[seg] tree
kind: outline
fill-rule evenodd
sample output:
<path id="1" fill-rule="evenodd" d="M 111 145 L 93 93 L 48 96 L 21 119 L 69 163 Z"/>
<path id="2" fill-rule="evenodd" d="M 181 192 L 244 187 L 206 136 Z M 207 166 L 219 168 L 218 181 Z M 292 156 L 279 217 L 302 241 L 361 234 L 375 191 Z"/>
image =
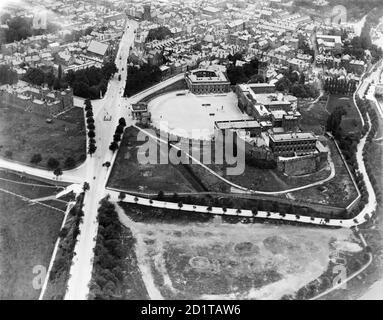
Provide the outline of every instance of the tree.
<path id="1" fill-rule="evenodd" d="M 88 182 L 84 182 L 83 186 L 83 190 L 84 192 L 90 189 L 90 186 Z"/>
<path id="2" fill-rule="evenodd" d="M 58 168 L 55 169 L 54 172 L 53 172 L 57 179 L 59 179 L 57 178 L 63 174 L 62 169 L 58 167 Z"/>
<path id="3" fill-rule="evenodd" d="M 23 77 L 23 80 L 32 84 L 37 85 L 42 85 L 44 82 L 45 77 L 44 73 L 41 69 L 37 68 L 29 68 Z"/>
<path id="4" fill-rule="evenodd" d="M 103 164 L 102 166 L 106 167 L 108 169 L 111 165 L 112 164 L 108 161 L 104 163 Z"/>
<path id="5" fill-rule="evenodd" d="M 64 163 L 64 167 L 68 168 L 72 168 L 75 167 L 76 163 L 75 159 L 71 157 L 67 157 Z"/>
<path id="6" fill-rule="evenodd" d="M 31 20 L 23 17 L 17 16 L 18 17 L 11 18 L 7 23 L 8 27 L 5 32 L 5 37 L 6 43 L 8 43 L 25 39 L 31 36 L 32 34 L 32 24 Z"/>
<path id="7" fill-rule="evenodd" d="M 95 144 L 89 144 L 88 151 L 88 152 L 91 156 L 96 152 L 97 148 Z"/>
<path id="8" fill-rule="evenodd" d="M 59 64 L 58 69 L 58 77 L 57 78 L 59 82 L 60 83 L 62 79 L 62 68 L 61 64 Z"/>
<path id="9" fill-rule="evenodd" d="M 118 197 L 120 201 L 122 201 L 126 198 L 126 194 L 122 192 L 120 192 Z"/>
<path id="10" fill-rule="evenodd" d="M 95 130 L 95 126 L 94 123 L 89 123 L 87 126 L 88 130 Z"/>
<path id="11" fill-rule="evenodd" d="M 244 72 L 243 67 L 232 65 L 230 65 L 227 69 L 227 75 L 232 85 L 236 85 L 238 83 L 243 83 L 248 81 L 248 79 L 245 73 Z"/>
<path id="12" fill-rule="evenodd" d="M 42 161 L 42 157 L 41 154 L 34 154 L 31 159 L 30 162 L 33 164 L 37 164 Z"/>
<path id="13" fill-rule="evenodd" d="M 89 130 L 88 135 L 89 138 L 95 138 L 95 136 L 96 136 L 94 131 L 93 130 Z"/>
<path id="14" fill-rule="evenodd" d="M 180 210 L 183 206 L 183 203 L 182 202 L 178 202 L 178 207 Z"/>
<path id="15" fill-rule="evenodd" d="M 330 115 L 327 120 L 326 125 L 326 130 L 331 132 L 336 138 L 340 132 L 340 126 L 342 119 L 343 115 L 347 114 L 347 113 L 343 108 L 342 106 L 339 106 L 335 108 L 335 109 Z"/>
<path id="16" fill-rule="evenodd" d="M 53 89 L 58 89 L 54 87 L 55 79 L 55 77 L 52 71 L 49 72 L 44 74 L 44 83 L 48 85 L 49 88 L 52 88 L 53 85 Z"/>
<path id="17" fill-rule="evenodd" d="M 52 85 L 53 85 L 53 89 L 56 90 L 60 90 L 61 88 L 61 82 L 57 79 L 59 78 L 55 78 Z"/>
<path id="18" fill-rule="evenodd" d="M 124 131 L 124 125 L 123 127 L 120 123 L 116 128 L 116 129 L 115 133 L 121 135 Z"/>
<path id="19" fill-rule="evenodd" d="M 93 110 L 87 110 L 86 113 L 86 117 L 89 118 L 94 116 L 93 112 L 91 111 Z"/>
<path id="20" fill-rule="evenodd" d="M 7 84 L 13 84 L 17 82 L 17 73 L 12 70 L 8 65 L 0 65 L 0 85 Z"/>
<path id="21" fill-rule="evenodd" d="M 161 190 L 159 191 L 157 196 L 158 200 L 162 200 L 164 197 L 164 192 Z"/>
<path id="22" fill-rule="evenodd" d="M 114 62 L 106 62 L 101 69 L 102 73 L 103 74 L 104 74 L 106 80 L 108 80 L 118 71 L 117 67 Z"/>
<path id="23" fill-rule="evenodd" d="M 84 100 L 84 103 L 85 107 L 90 107 L 91 108 L 92 107 L 91 100 L 87 98 L 87 99 Z"/>
<path id="24" fill-rule="evenodd" d="M 158 66 L 146 64 L 143 64 L 140 68 L 133 66 L 128 66 L 128 73 L 125 87 L 124 96 L 130 96 L 153 85 L 153 84 L 157 83 L 162 80 L 162 75 L 161 71 Z"/>
<path id="25" fill-rule="evenodd" d="M 283 77 L 275 83 L 275 87 L 277 91 L 281 91 L 281 92 L 285 91 L 289 91 L 291 86 L 291 82 L 287 77 Z"/>
<path id="26" fill-rule="evenodd" d="M 52 157 L 48 159 L 47 164 L 48 168 L 53 169 L 57 169 L 59 167 L 60 163 L 58 160 Z"/>
<path id="27" fill-rule="evenodd" d="M 118 143 L 114 141 L 110 143 L 109 149 L 114 153 L 118 148 Z"/>
<path id="28" fill-rule="evenodd" d="M 121 135 L 119 134 L 114 134 L 113 139 L 115 142 L 119 142 L 121 139 Z"/>
<path id="29" fill-rule="evenodd" d="M 119 125 L 124 126 L 122 127 L 126 127 L 126 122 L 125 118 L 121 117 L 119 120 Z"/>
<path id="30" fill-rule="evenodd" d="M 162 40 L 172 35 L 171 31 L 166 27 L 165 26 L 161 26 L 157 28 L 150 29 L 148 35 L 146 39 L 146 42 L 149 42 L 155 40 Z"/>
<path id="31" fill-rule="evenodd" d="M 88 124 L 92 124 L 90 123 L 94 124 L 95 122 L 94 118 L 92 117 L 88 117 L 86 121 L 87 123 Z"/>

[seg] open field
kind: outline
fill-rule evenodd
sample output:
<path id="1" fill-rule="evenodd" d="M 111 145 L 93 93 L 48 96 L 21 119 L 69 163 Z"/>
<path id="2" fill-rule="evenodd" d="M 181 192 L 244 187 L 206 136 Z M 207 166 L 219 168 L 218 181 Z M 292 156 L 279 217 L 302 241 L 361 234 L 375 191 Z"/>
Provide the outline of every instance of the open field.
<path id="1" fill-rule="evenodd" d="M 137 154 L 139 146 L 145 143 L 142 141 L 137 141 L 137 136 L 138 130 L 132 127 L 126 129 L 108 182 L 108 187 L 132 191 L 157 194 L 161 190 L 165 192 L 189 192 L 194 190 L 192 186 L 182 175 L 175 165 L 169 164 L 140 164 L 137 158 Z M 160 154 L 160 150 L 158 150 L 158 157 Z"/>
<path id="2" fill-rule="evenodd" d="M 66 157 L 73 157 L 77 164 L 84 162 L 86 155 L 86 140 L 83 110 L 80 108 L 74 108 L 61 115 L 50 124 L 46 123 L 46 117 L 14 108 L 1 106 L 0 109 L 0 156 L 31 165 L 30 161 L 33 155 L 41 153 L 42 161 L 36 165 L 45 168 L 47 167 L 47 160 L 51 157 L 58 159 L 63 167 Z"/>
<path id="3" fill-rule="evenodd" d="M 139 267 L 150 298 L 181 299 L 278 299 L 287 294 L 293 294 L 308 283 L 317 278 L 329 268 L 329 256 L 337 252 L 358 251 L 362 250 L 357 241 L 349 230 L 328 230 L 315 228 L 263 225 L 223 224 L 215 220 L 204 223 L 161 223 L 135 222 L 128 205 L 124 206 L 126 215 L 120 215 L 121 222 L 131 230 L 136 240 L 135 250 Z"/>
<path id="4" fill-rule="evenodd" d="M 52 200 L 49 204 L 52 208 L 38 204 L 30 204 L 21 197 L 34 199 L 48 196 L 57 193 L 58 189 L 40 181 L 37 181 L 11 173 L 0 171 L 0 299 L 37 299 L 40 292 L 40 287 L 33 288 L 33 279 L 42 274 L 33 274 L 33 268 L 38 265 L 48 268 L 55 242 L 58 236 L 64 213 L 53 208 L 63 209 L 63 203 Z M 13 195 L 6 192 L 14 193 L 20 196 Z M 48 205 L 47 201 L 42 203 Z"/>

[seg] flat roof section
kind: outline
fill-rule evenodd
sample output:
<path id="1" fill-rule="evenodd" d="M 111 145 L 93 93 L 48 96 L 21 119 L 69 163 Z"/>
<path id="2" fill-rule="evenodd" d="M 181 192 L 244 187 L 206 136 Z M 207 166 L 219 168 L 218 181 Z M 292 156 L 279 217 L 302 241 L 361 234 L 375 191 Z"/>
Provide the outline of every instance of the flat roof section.
<path id="1" fill-rule="evenodd" d="M 317 138 L 313 133 L 309 132 L 296 132 L 298 133 L 294 133 L 274 134 L 270 134 L 270 139 L 275 142 L 289 141 L 306 140 L 317 140 Z"/>
<path id="2" fill-rule="evenodd" d="M 261 127 L 259 122 L 255 120 L 235 120 L 233 121 L 229 120 L 227 121 L 216 121 L 215 124 L 216 127 L 221 130 L 228 129 L 244 129 L 259 128 Z"/>
<path id="3" fill-rule="evenodd" d="M 198 69 L 191 72 L 187 75 L 187 79 L 188 77 L 193 83 L 204 82 L 222 82 L 229 83 L 228 79 L 226 77 L 221 71 L 217 70 Z"/>

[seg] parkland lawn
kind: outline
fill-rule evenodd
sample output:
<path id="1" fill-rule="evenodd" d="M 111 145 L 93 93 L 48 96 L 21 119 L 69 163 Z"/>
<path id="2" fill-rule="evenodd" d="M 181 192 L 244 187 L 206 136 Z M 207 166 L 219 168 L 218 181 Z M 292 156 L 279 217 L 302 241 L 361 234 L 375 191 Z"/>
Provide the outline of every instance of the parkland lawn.
<path id="1" fill-rule="evenodd" d="M 0 300 L 7 299 L 38 299 L 40 292 L 40 288 L 33 288 L 33 280 L 38 274 L 33 274 L 33 267 L 38 266 L 48 267 L 56 240 L 57 240 L 64 213 L 41 205 L 37 203 L 32 205 L 28 202 L 17 196 L 7 193 L 7 191 L 31 199 L 43 197 L 57 193 L 58 189 L 54 187 L 47 187 L 47 184 L 0 170 Z M 62 203 L 52 200 L 49 205 L 59 208 L 63 207 Z M 29 184 L 35 184 L 40 186 L 34 186 Z"/>
<path id="2" fill-rule="evenodd" d="M 112 188 L 121 189 L 127 192 L 139 192 L 156 194 L 160 191 L 167 192 L 190 192 L 194 191 L 193 187 L 179 170 L 180 165 L 164 164 L 143 164 L 138 162 L 137 154 L 141 145 L 146 142 L 141 141 L 137 141 L 137 136 L 138 130 L 132 126 L 126 129 L 110 176 L 107 186 Z M 158 147 L 158 157 L 160 151 Z"/>
<path id="3" fill-rule="evenodd" d="M 10 159 L 30 165 L 30 160 L 34 154 L 41 154 L 43 160 L 36 165 L 43 168 L 47 168 L 47 160 L 51 157 L 55 158 L 60 161 L 61 167 L 63 168 L 65 159 L 70 156 L 75 160 L 77 165 L 84 161 L 86 157 L 86 137 L 83 110 L 80 108 L 74 108 L 61 115 L 50 123 L 46 123 L 47 117 L 10 107 L 0 106 L 0 157 Z"/>
<path id="4" fill-rule="evenodd" d="M 361 120 L 357 109 L 353 102 L 352 96 L 336 95 L 330 95 L 327 100 L 322 99 L 313 105 L 309 103 L 304 103 L 299 106 L 299 112 L 302 114 L 301 127 L 304 130 L 312 131 L 316 134 L 322 134 L 326 124 L 328 116 L 338 107 L 342 107 L 346 113 L 342 118 L 341 127 L 343 132 L 347 134 L 353 134 L 359 132 L 362 128 Z"/>

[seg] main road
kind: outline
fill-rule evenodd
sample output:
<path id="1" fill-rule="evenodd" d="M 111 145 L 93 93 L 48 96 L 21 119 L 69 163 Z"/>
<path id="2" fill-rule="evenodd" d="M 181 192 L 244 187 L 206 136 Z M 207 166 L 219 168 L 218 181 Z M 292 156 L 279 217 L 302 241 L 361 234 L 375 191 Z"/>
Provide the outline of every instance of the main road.
<path id="1" fill-rule="evenodd" d="M 134 124 L 130 117 L 129 104 L 137 101 L 157 90 L 183 78 L 182 74 L 162 82 L 127 99 L 123 95 L 127 74 L 127 67 L 126 63 L 129 53 L 129 48 L 133 46 L 134 36 L 134 31 L 137 27 L 137 22 L 128 20 L 126 28 L 121 40 L 116 58 L 116 64 L 119 71 L 109 83 L 107 92 L 103 99 L 92 102 L 95 116 L 97 150 L 93 156 L 89 156 L 83 165 L 70 171 L 65 171 L 61 179 L 67 182 L 74 183 L 79 186 L 86 181 L 90 184 L 90 190 L 85 194 L 84 203 L 84 219 L 80 227 L 80 233 L 75 248 L 75 255 L 70 271 L 70 275 L 65 299 L 83 300 L 88 298 L 90 284 L 92 273 L 95 242 L 98 228 L 97 213 L 99 202 L 106 194 L 106 185 L 109 173 L 107 168 L 102 166 L 107 160 L 113 164 L 115 156 L 109 149 L 109 144 L 112 140 L 115 128 L 120 117 L 125 117 L 128 126 Z M 362 153 L 366 138 L 365 136 L 358 145 L 357 159 L 359 167 L 367 186 L 369 193 L 368 203 L 358 216 L 358 223 L 348 221 L 350 225 L 341 225 L 347 227 L 364 222 L 364 214 L 370 215 L 376 208 L 376 197 L 370 181 L 365 169 Z M 0 167 L 38 176 L 53 180 L 52 173 L 45 170 L 37 169 L 28 166 L 17 164 L 12 161 L 0 160 Z M 112 116 L 111 121 L 104 121 L 104 115 Z M 310 221 L 315 224 L 322 224 L 322 221 Z M 363 96 L 360 92 L 361 85 L 357 91 L 359 95 Z M 122 76 L 118 82 L 118 74 Z M 361 83 L 365 84 L 370 79 Z"/>
<path id="2" fill-rule="evenodd" d="M 109 148 L 109 144 L 112 140 L 113 135 L 119 119 L 126 109 L 126 100 L 123 95 L 127 74 L 127 67 L 126 63 L 129 55 L 129 48 L 133 45 L 134 37 L 134 31 L 137 26 L 136 22 L 128 20 L 125 31 L 122 37 L 116 57 L 116 65 L 121 76 L 120 82 L 117 75 L 109 82 L 108 89 L 103 99 L 97 102 L 94 110 L 95 118 L 95 126 L 97 150 L 93 156 L 87 160 L 86 171 L 86 180 L 90 186 L 89 191 L 85 193 L 83 212 L 84 210 L 84 218 L 83 222 L 80 226 L 80 233 L 75 248 L 75 255 L 71 269 L 65 299 L 77 300 L 82 299 L 87 299 L 92 272 L 95 241 L 96 239 L 98 226 L 97 217 L 97 212 L 100 200 L 105 196 L 105 187 L 107 180 L 107 169 L 101 165 L 107 161 L 111 161 L 113 155 Z M 105 121 L 103 117 L 107 114 L 112 117 L 110 121 Z"/>

